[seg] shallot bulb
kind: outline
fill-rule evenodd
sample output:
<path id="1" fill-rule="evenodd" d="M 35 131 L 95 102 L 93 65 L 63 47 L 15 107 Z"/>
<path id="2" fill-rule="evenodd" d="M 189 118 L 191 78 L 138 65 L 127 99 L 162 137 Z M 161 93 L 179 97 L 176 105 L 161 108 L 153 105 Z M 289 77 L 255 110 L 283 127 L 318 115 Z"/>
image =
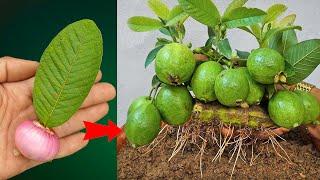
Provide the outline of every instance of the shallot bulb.
<path id="1" fill-rule="evenodd" d="M 15 143 L 17 148 L 22 155 L 29 159 L 41 162 L 46 162 L 54 159 L 58 153 L 60 144 L 59 143 L 59 139 L 57 135 L 52 131 L 50 129 L 46 128 L 36 121 L 27 120 L 20 124 L 17 128 L 15 134 Z"/>

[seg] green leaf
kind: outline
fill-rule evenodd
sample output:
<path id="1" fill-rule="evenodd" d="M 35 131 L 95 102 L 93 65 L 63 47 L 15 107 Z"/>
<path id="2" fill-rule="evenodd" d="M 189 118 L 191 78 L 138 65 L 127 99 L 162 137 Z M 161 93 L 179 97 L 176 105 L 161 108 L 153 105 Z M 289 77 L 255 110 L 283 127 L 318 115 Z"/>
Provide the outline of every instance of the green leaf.
<path id="1" fill-rule="evenodd" d="M 213 36 L 211 37 L 209 37 L 206 42 L 205 44 L 205 48 L 206 47 L 210 48 L 208 49 L 212 48 L 213 43 L 214 45 L 215 37 Z"/>
<path id="2" fill-rule="evenodd" d="M 273 35 L 275 36 L 270 37 L 268 41 L 268 46 L 266 46 L 277 51 L 282 54 L 283 54 L 282 49 L 283 49 L 282 36 L 283 34 L 282 33 L 278 33 L 278 34 Z"/>
<path id="3" fill-rule="evenodd" d="M 228 6 L 224 13 L 223 17 L 229 16 L 232 11 L 237 8 L 239 8 L 245 5 L 245 3 L 249 0 L 233 0 Z"/>
<path id="4" fill-rule="evenodd" d="M 245 26 L 248 26 L 262 22 L 266 14 L 265 12 L 261 10 L 256 8 L 251 8 L 241 7 L 233 10 L 230 14 L 230 15 L 224 17 L 223 21 L 227 27 L 228 28 L 233 28 Z"/>
<path id="5" fill-rule="evenodd" d="M 289 30 L 284 32 L 283 31 L 282 40 L 282 53 L 283 53 L 288 49 L 294 45 L 296 45 L 298 42 L 297 36 L 295 30 Z"/>
<path id="6" fill-rule="evenodd" d="M 159 29 L 164 26 L 162 24 L 159 20 L 142 16 L 136 16 L 134 17 L 129 18 L 128 22 L 127 22 L 130 29 L 137 32 L 143 32 L 155 30 Z"/>
<path id="7" fill-rule="evenodd" d="M 208 26 L 207 28 L 208 36 L 211 37 L 215 37 L 215 32 L 213 28 Z"/>
<path id="8" fill-rule="evenodd" d="M 168 18 L 170 10 L 169 9 L 166 4 L 165 4 L 160 0 L 149 0 L 148 3 L 148 5 L 153 12 L 159 17 L 165 20 Z"/>
<path id="9" fill-rule="evenodd" d="M 164 38 L 157 38 L 157 41 L 155 46 L 157 47 L 160 46 L 168 44 L 173 42 L 169 40 Z"/>
<path id="10" fill-rule="evenodd" d="M 238 27 L 238 29 L 240 29 L 249 33 L 255 36 L 253 33 L 248 27 L 244 26 L 242 27 Z"/>
<path id="11" fill-rule="evenodd" d="M 67 121 L 79 108 L 88 94 L 94 82 L 101 65 L 103 51 L 102 38 L 101 32 L 93 21 L 85 19 L 76 22 L 69 25 L 60 32 L 51 42 L 44 52 L 41 58 L 40 65 L 36 73 L 33 94 L 33 102 L 35 110 L 40 122 L 45 126 L 50 128 L 58 126 Z"/>
<path id="12" fill-rule="evenodd" d="M 294 21 L 295 23 L 296 15 L 294 14 L 290 14 L 292 15 L 289 15 L 285 17 L 278 23 L 277 22 L 275 27 L 285 27 L 291 25 L 293 25 Z"/>
<path id="13" fill-rule="evenodd" d="M 145 68 L 147 68 L 154 60 L 156 56 L 160 49 L 164 47 L 164 45 L 160 45 L 162 46 L 159 46 L 150 51 L 146 59 L 145 64 Z"/>
<path id="14" fill-rule="evenodd" d="M 242 59 L 248 59 L 248 58 L 250 54 L 249 52 L 245 51 L 236 50 L 238 57 Z"/>
<path id="15" fill-rule="evenodd" d="M 218 10 L 214 3 L 210 0 L 178 0 L 180 5 L 186 13 L 187 13 L 196 20 L 205 25 L 213 27 L 220 23 L 220 18 L 221 18 Z"/>
<path id="16" fill-rule="evenodd" d="M 255 25 L 251 25 L 250 27 L 252 31 L 252 32 L 257 39 L 260 39 L 261 37 L 261 26 L 258 24 L 253 24 Z"/>
<path id="17" fill-rule="evenodd" d="M 180 5 L 175 6 L 171 11 L 170 11 L 167 23 L 166 22 L 166 26 L 172 26 L 180 22 L 186 21 L 184 20 L 187 19 L 189 15 L 185 12 L 183 10 Z"/>
<path id="18" fill-rule="evenodd" d="M 284 56 L 286 61 L 293 67 L 294 71 L 295 74 L 292 76 L 287 78 L 287 80 L 289 84 L 293 84 L 298 83 L 302 81 L 311 74 L 314 70 L 320 63 L 320 39 L 312 39 L 314 40 L 309 40 L 301 42 L 291 47 L 287 50 L 285 52 Z"/>
<path id="19" fill-rule="evenodd" d="M 160 28 L 159 31 L 163 34 L 168 36 L 172 36 L 171 35 L 170 31 L 166 28 Z"/>
<path id="20" fill-rule="evenodd" d="M 267 16 L 265 16 L 264 21 L 264 23 L 267 23 L 275 20 L 287 10 L 287 7 L 285 5 L 281 4 L 276 4 L 272 6 L 267 10 Z"/>
<path id="21" fill-rule="evenodd" d="M 229 59 L 231 59 L 232 54 L 232 50 L 228 39 L 226 39 L 228 38 L 224 39 L 218 42 L 217 46 L 219 53 L 228 58 Z"/>
<path id="22" fill-rule="evenodd" d="M 297 29 L 298 30 L 302 30 L 302 27 L 300 26 L 289 26 L 285 27 L 281 27 L 272 29 L 267 32 L 264 37 L 262 41 L 262 47 L 268 47 L 269 41 L 273 36 L 277 36 L 280 33 L 282 33 L 286 31 L 291 30 Z"/>
<path id="23" fill-rule="evenodd" d="M 293 66 L 286 61 L 285 62 L 285 74 L 287 78 L 290 78 L 294 76 L 295 75 L 294 68 Z"/>

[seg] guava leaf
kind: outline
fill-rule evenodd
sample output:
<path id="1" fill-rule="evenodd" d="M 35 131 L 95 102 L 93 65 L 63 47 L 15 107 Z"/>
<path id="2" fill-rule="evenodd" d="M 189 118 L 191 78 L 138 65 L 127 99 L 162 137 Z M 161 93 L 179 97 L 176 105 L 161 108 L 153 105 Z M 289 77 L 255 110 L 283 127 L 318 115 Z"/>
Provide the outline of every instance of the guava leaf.
<path id="1" fill-rule="evenodd" d="M 219 53 L 228 58 L 229 59 L 231 59 L 232 54 L 232 50 L 228 39 L 226 39 L 228 38 L 224 39 L 218 42 L 217 46 Z"/>
<path id="2" fill-rule="evenodd" d="M 283 32 L 282 39 L 282 53 L 283 53 L 292 46 L 297 44 L 298 42 L 297 36 L 295 30 L 290 30 Z"/>
<path id="3" fill-rule="evenodd" d="M 298 83 L 302 81 L 311 74 L 314 70 L 320 63 L 320 39 L 311 39 L 313 40 L 309 40 L 301 42 L 289 48 L 289 49 L 285 51 L 284 56 L 286 61 L 293 67 L 294 71 L 295 74 L 292 76 L 287 78 L 287 83 L 292 84 Z"/>
<path id="4" fill-rule="evenodd" d="M 44 52 L 41 58 L 40 65 L 36 73 L 33 94 L 33 102 L 35 110 L 40 122 L 45 126 L 50 128 L 58 126 L 67 121 L 79 108 L 88 94 L 93 84 L 101 64 L 103 51 L 102 38 L 101 32 L 93 21 L 84 19 L 76 22 L 69 25 L 60 32 L 51 42 Z"/>
<path id="5" fill-rule="evenodd" d="M 149 0 L 148 3 L 149 8 L 159 17 L 165 20 L 168 18 L 170 10 L 169 9 L 166 4 L 165 4 L 160 0 Z"/>
<path id="6" fill-rule="evenodd" d="M 147 68 L 154 60 L 157 54 L 162 47 L 164 47 L 164 45 L 160 45 L 162 46 L 159 46 L 150 51 L 146 59 L 145 64 L 145 68 Z"/>
<path id="7" fill-rule="evenodd" d="M 253 24 L 255 25 L 251 25 L 250 28 L 255 36 L 258 38 L 261 38 L 261 26 L 258 24 Z"/>
<path id="8" fill-rule="evenodd" d="M 295 74 L 294 67 L 286 61 L 285 62 L 285 74 L 287 78 L 290 78 L 294 76 Z"/>
<path id="9" fill-rule="evenodd" d="M 302 27 L 300 26 L 289 26 L 285 27 L 281 27 L 272 29 L 267 32 L 264 37 L 262 41 L 262 47 L 269 47 L 269 42 L 273 37 L 278 35 L 286 31 L 291 30 L 297 29 L 298 30 L 302 30 Z"/>
<path id="10" fill-rule="evenodd" d="M 229 16 L 232 11 L 237 8 L 244 6 L 245 4 L 248 0 L 233 0 L 228 6 L 224 13 L 223 17 L 228 16 Z"/>
<path id="11" fill-rule="evenodd" d="M 229 15 L 224 17 L 223 21 L 227 28 L 235 28 L 244 26 L 248 26 L 262 22 L 266 14 L 265 12 L 261 10 L 256 8 L 251 8 L 241 7 L 233 10 Z"/>
<path id="12" fill-rule="evenodd" d="M 220 23 L 221 18 L 218 10 L 214 3 L 210 0 L 178 0 L 180 5 L 186 13 L 187 13 L 193 18 L 199 22 L 205 25 L 213 27 Z"/>
<path id="13" fill-rule="evenodd" d="M 170 11 L 167 23 L 166 22 L 166 26 L 172 26 L 180 22 L 181 22 L 185 21 L 188 17 L 189 15 L 185 12 L 183 10 L 181 6 L 179 5 L 176 6 Z"/>
<path id="14" fill-rule="evenodd" d="M 276 23 L 275 22 L 275 27 L 285 27 L 289 25 L 293 25 L 294 22 L 296 18 L 296 15 L 294 14 L 290 14 L 292 15 L 289 15 L 283 18 L 280 22 Z"/>
<path id="15" fill-rule="evenodd" d="M 142 16 L 135 16 L 130 18 L 129 18 L 127 23 L 129 28 L 134 31 L 139 32 L 145 32 L 149 31 L 161 29 L 159 28 L 163 27 L 162 23 L 159 20 Z"/>
<path id="16" fill-rule="evenodd" d="M 240 27 L 237 28 L 240 29 L 249 33 L 255 36 L 255 35 L 248 27 L 244 26 Z"/>
<path id="17" fill-rule="evenodd" d="M 215 32 L 213 28 L 208 26 L 207 28 L 207 32 L 209 37 L 215 37 Z"/>
<path id="18" fill-rule="evenodd" d="M 265 16 L 264 21 L 264 23 L 267 23 L 277 19 L 277 18 L 287 10 L 287 7 L 285 5 L 281 4 L 275 4 L 271 6 L 267 11 L 267 16 Z"/>
<path id="19" fill-rule="evenodd" d="M 248 58 L 250 54 L 249 52 L 245 51 L 236 50 L 238 57 L 242 59 L 248 59 Z"/>
<path id="20" fill-rule="evenodd" d="M 163 34 L 168 36 L 172 36 L 171 35 L 168 29 L 166 28 L 160 28 L 159 31 Z"/>
<path id="21" fill-rule="evenodd" d="M 157 43 L 156 41 L 155 47 L 162 46 L 168 44 L 173 42 L 165 38 L 157 38 Z"/>

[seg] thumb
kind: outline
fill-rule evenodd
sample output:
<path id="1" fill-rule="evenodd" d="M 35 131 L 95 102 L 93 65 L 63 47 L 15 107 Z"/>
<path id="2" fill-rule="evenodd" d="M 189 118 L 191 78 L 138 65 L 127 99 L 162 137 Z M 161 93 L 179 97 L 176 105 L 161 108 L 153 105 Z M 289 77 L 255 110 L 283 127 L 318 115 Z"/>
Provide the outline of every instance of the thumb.
<path id="1" fill-rule="evenodd" d="M 24 60 L 11 57 L 2 57 L 4 58 L 0 58 L 0 83 L 22 81 L 32 77 L 35 75 L 37 67 L 38 67 L 39 63 L 34 61 Z"/>

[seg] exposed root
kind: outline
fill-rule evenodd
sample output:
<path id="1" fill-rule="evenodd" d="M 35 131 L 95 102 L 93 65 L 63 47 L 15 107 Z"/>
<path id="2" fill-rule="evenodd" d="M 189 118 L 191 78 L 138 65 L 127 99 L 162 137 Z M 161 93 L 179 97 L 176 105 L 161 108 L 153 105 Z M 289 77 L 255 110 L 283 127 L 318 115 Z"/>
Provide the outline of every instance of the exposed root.
<path id="1" fill-rule="evenodd" d="M 233 126 L 230 130 L 230 126 L 228 127 L 229 131 L 228 131 L 226 136 L 222 137 L 221 131 L 222 133 L 221 129 L 223 125 L 220 125 L 220 129 L 219 132 L 220 136 L 219 140 L 220 139 L 218 144 L 217 144 L 219 147 L 219 149 L 215 156 L 212 160 L 212 162 L 219 160 L 220 161 L 222 155 L 225 150 L 225 149 L 229 144 L 229 143 L 233 136 L 234 131 L 234 127 Z M 221 142 L 221 139 L 223 138 L 223 142 Z"/>
<path id="2" fill-rule="evenodd" d="M 187 142 L 187 141 L 190 137 L 190 126 L 183 126 L 182 128 L 180 125 L 177 132 L 176 143 L 174 147 L 174 149 L 169 159 L 167 160 L 169 161 L 182 149 L 184 149 L 185 145 Z"/>
<path id="3" fill-rule="evenodd" d="M 206 140 L 200 136 L 201 137 L 203 141 L 200 149 L 198 153 L 195 158 L 197 158 L 198 155 L 200 155 L 199 160 L 199 166 L 201 177 L 201 178 L 203 177 L 202 162 L 203 154 L 204 154 L 207 143 L 207 140 Z"/>
<path id="4" fill-rule="evenodd" d="M 269 131 L 267 130 L 268 133 L 270 133 L 269 139 L 274 150 L 276 154 L 280 157 L 284 159 L 289 163 L 293 163 L 292 162 L 290 158 L 285 150 L 274 136 L 271 135 L 272 131 Z M 280 148 L 280 152 L 278 152 L 277 147 Z M 281 136 L 280 138 L 285 141 Z M 281 154 L 282 152 L 283 154 L 283 155 Z M 277 137 L 279 137 L 278 135 Z"/>
<path id="5" fill-rule="evenodd" d="M 226 126 L 225 124 L 215 121 L 211 123 L 204 123 L 197 121 L 191 120 L 183 126 L 173 127 L 166 125 L 160 131 L 158 136 L 147 148 L 147 150 L 144 155 L 149 153 L 165 139 L 170 134 L 176 133 L 176 139 L 171 156 L 167 159 L 170 161 L 180 152 L 183 154 L 187 145 L 191 144 L 199 148 L 199 150 L 195 157 L 195 159 L 199 158 L 199 166 L 201 178 L 203 177 L 203 157 L 209 144 L 219 148 L 212 160 L 212 162 L 220 161 L 223 154 L 226 150 L 230 154 L 229 163 L 233 164 L 230 176 L 231 180 L 233 176 L 239 159 L 251 166 L 253 166 L 258 157 L 262 154 L 263 150 L 255 151 L 255 147 L 260 144 L 266 144 L 261 148 L 267 148 L 267 152 L 269 153 L 268 143 L 269 145 L 270 143 L 275 153 L 280 157 L 291 163 L 291 161 L 288 155 L 277 139 L 278 138 L 285 141 L 284 139 L 270 128 L 264 128 L 256 129 L 236 127 L 231 125 Z M 247 159 L 247 148 L 251 145 L 250 159 Z M 266 141 L 262 141 L 260 140 L 261 134 L 265 137 L 268 137 Z M 258 141 L 262 142 L 258 143 Z"/>
<path id="6" fill-rule="evenodd" d="M 153 142 L 148 145 L 146 149 L 147 149 L 145 153 L 142 154 L 144 155 L 149 154 L 156 146 L 166 138 L 171 127 L 168 126 L 170 125 L 164 125 L 158 134 L 157 138 L 154 139 Z"/>
<path id="7" fill-rule="evenodd" d="M 250 138 L 251 133 L 247 134 L 246 131 L 242 131 L 245 133 L 240 133 L 239 135 L 235 137 L 235 141 L 231 144 L 234 144 L 234 147 L 232 151 L 232 155 L 230 159 L 229 160 L 230 163 L 234 157 L 234 155 L 236 155 L 235 158 L 233 165 L 232 171 L 231 172 L 230 179 L 232 179 L 237 162 L 239 158 L 246 162 L 245 157 L 246 159 L 246 154 L 244 150 L 242 148 L 244 144 L 245 146 L 245 141 Z M 241 153 L 242 151 L 242 155 Z"/>

